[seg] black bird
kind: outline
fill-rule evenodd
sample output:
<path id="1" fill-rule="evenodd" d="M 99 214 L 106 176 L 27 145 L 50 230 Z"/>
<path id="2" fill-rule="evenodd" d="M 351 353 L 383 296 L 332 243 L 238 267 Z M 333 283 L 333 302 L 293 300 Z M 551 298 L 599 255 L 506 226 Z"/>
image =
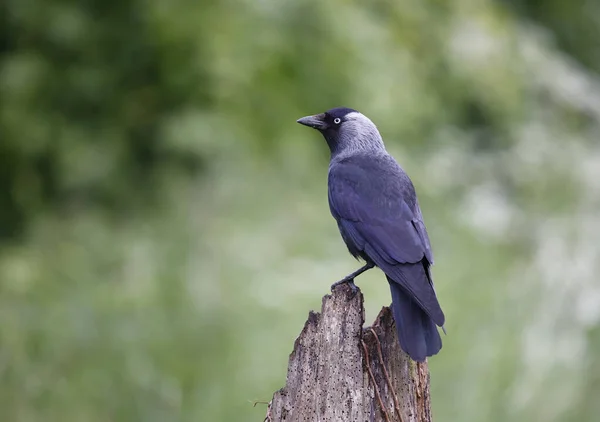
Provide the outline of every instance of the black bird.
<path id="1" fill-rule="evenodd" d="M 365 271 L 376 266 L 385 273 L 390 286 L 392 298 L 392 309 L 401 348 L 415 361 L 422 361 L 438 352 L 443 347 L 436 325 L 443 328 L 445 317 L 437 299 L 430 270 L 433 260 L 432 250 L 412 181 L 398 163 L 386 150 L 381 136 L 375 124 L 367 117 L 353 109 L 340 107 L 332 109 L 324 113 L 301 118 L 296 122 L 318 130 L 324 136 L 331 153 L 328 177 L 328 195 L 330 210 L 337 223 L 342 237 L 352 256 L 366 260 L 366 265 L 334 284 L 332 288 L 341 283 L 353 283 L 354 278 Z"/>

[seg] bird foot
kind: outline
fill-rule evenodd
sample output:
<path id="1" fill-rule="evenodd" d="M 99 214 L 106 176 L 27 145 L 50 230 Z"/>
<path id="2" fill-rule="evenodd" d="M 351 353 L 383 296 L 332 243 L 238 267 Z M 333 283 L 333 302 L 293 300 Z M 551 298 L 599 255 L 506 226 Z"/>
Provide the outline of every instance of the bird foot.
<path id="1" fill-rule="evenodd" d="M 354 278 L 345 278 L 336 282 L 331 285 L 331 289 L 332 293 L 335 288 L 336 287 L 343 284 L 348 284 L 348 285 L 353 291 L 355 294 L 358 290 L 358 288 L 354 283 Z"/>
<path id="2" fill-rule="evenodd" d="M 355 277 L 370 269 L 374 267 L 374 264 L 368 261 L 364 266 L 345 277 L 341 280 L 331 285 L 331 292 L 337 286 L 341 284 L 348 284 L 355 294 L 358 290 L 358 289 L 354 282 Z"/>

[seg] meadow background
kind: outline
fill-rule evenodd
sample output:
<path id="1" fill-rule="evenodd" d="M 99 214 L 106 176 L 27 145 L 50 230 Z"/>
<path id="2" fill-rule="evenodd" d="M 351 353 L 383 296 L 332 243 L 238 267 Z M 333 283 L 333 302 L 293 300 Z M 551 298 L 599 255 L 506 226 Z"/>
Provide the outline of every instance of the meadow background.
<path id="1" fill-rule="evenodd" d="M 252 407 L 253 400 L 270 400 L 273 392 L 284 385 L 288 355 L 310 309 L 317 309 L 330 284 L 358 267 L 342 244 L 326 200 L 327 147 L 319 135 L 295 123 L 296 118 L 342 105 L 359 109 L 379 126 L 389 149 L 414 179 L 434 249 L 436 287 L 448 321 L 443 351 L 430 361 L 434 420 L 448 422 L 557 421 L 597 421 L 600 414 L 600 12 L 600 2 L 589 0 L 403 0 L 397 1 L 182 0 L 7 0 L 0 5 L 0 420 L 10 422 L 57 421 L 263 421 L 265 406 Z M 368 322 L 390 299 L 387 283 L 377 270 L 357 280 L 366 297 Z"/>

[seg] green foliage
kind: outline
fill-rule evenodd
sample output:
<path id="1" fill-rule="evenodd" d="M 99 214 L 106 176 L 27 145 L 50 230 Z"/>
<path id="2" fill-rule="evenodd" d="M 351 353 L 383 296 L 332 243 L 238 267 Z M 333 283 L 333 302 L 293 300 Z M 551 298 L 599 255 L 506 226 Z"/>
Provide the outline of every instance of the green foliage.
<path id="1" fill-rule="evenodd" d="M 437 419 L 463 421 L 596 420 L 600 303 L 595 275 L 599 270 L 600 150 L 600 90 L 598 53 L 593 35 L 600 31 L 593 2 L 459 1 L 348 2 L 214 1 L 54 1 L 9 0 L 0 6 L 0 315 L 0 414 L 5 421 L 98 421 L 261 420 L 265 409 L 252 407 L 252 400 L 265 400 L 285 382 L 286 358 L 309 310 L 317 308 L 329 284 L 354 269 L 328 212 L 325 194 L 327 150 L 317 135 L 293 123 L 298 117 L 340 105 L 358 108 L 377 122 L 388 147 L 414 179 L 434 246 L 436 286 L 449 322 L 442 353 L 432 359 L 432 400 Z M 390 299 L 386 284 L 375 270 L 358 281 L 366 296 L 369 320 Z"/>

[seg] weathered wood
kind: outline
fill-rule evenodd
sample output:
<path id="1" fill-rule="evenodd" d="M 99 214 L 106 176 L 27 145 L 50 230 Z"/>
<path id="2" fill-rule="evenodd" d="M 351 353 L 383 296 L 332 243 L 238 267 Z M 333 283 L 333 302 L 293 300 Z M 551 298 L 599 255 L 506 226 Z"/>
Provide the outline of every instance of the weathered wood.
<path id="1" fill-rule="evenodd" d="M 289 358 L 289 362 L 286 386 L 275 393 L 267 411 L 266 421 L 273 422 L 343 421 L 348 422 L 431 422 L 429 386 L 429 374 L 427 363 L 415 363 L 399 347 L 393 319 L 390 309 L 384 306 L 372 326 L 363 329 L 364 317 L 363 297 L 360 291 L 355 292 L 347 285 L 337 286 L 331 295 L 323 296 L 321 313 L 311 312 Z"/>

